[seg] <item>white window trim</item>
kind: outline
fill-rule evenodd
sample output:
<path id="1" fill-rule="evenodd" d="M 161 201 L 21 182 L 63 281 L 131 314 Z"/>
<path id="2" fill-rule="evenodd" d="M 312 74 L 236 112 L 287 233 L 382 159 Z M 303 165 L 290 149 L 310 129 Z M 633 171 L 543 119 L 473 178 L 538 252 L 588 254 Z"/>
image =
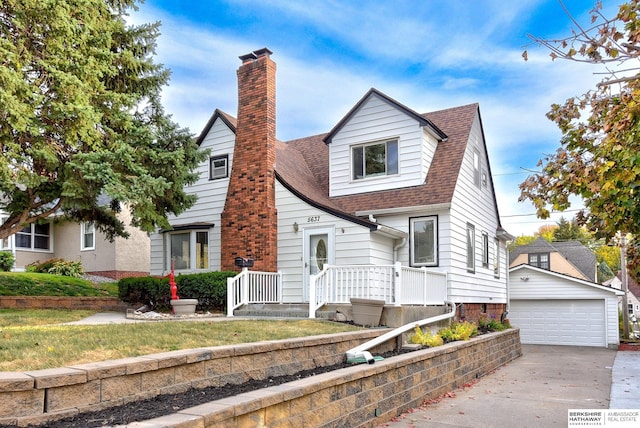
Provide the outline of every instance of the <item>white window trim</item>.
<path id="1" fill-rule="evenodd" d="M 482 232 L 482 264 L 483 268 L 489 268 L 489 240 L 488 233 L 486 232 Z"/>
<path id="2" fill-rule="evenodd" d="M 81 225 L 80 246 L 81 246 L 80 250 L 83 251 L 96 250 L 96 231 L 95 226 L 93 222 L 82 222 Z M 87 225 L 91 225 L 92 230 L 90 232 L 94 238 L 92 240 L 94 245 L 90 246 L 85 246 L 85 235 L 89 233 L 87 233 Z"/>
<path id="3" fill-rule="evenodd" d="M 439 240 L 438 225 L 438 215 L 432 216 L 425 216 L 410 218 L 410 253 L 411 251 L 410 260 L 410 266 L 421 266 L 432 267 L 439 265 L 438 238 Z M 434 237 L 433 241 L 434 249 L 433 247 L 434 255 L 434 262 L 421 263 L 415 261 L 415 242 L 413 242 L 414 230 L 414 224 L 419 221 L 429 220 L 432 219 L 434 224 Z"/>
<path id="4" fill-rule="evenodd" d="M 24 251 L 46 253 L 53 253 L 54 249 L 53 230 L 52 223 L 48 223 L 49 225 L 49 248 L 45 249 L 34 248 L 35 239 L 35 224 L 31 222 L 30 226 L 31 244 L 31 248 L 17 246 L 17 235 L 21 232 L 17 232 L 14 236 L 13 244 L 16 251 Z M 40 234 L 39 234 L 39 236 L 45 236 Z"/>
<path id="5" fill-rule="evenodd" d="M 229 158 L 227 154 L 223 155 L 211 156 L 209 159 L 209 180 L 217 180 L 227 178 L 229 177 Z M 218 160 L 225 160 L 225 168 L 224 175 L 215 176 L 214 173 L 213 163 Z"/>
<path id="6" fill-rule="evenodd" d="M 473 180 L 476 187 L 481 188 L 481 180 L 482 182 L 481 176 L 482 166 L 481 168 L 480 152 L 476 149 L 474 149 L 473 152 Z"/>
<path id="7" fill-rule="evenodd" d="M 183 272 L 192 271 L 196 271 L 205 272 L 210 270 L 211 262 L 211 247 L 210 242 L 211 236 L 210 229 L 188 229 L 184 230 L 178 230 L 169 232 L 165 234 L 165 242 L 166 254 L 165 267 L 167 271 L 171 270 L 172 263 L 171 256 L 171 236 L 177 234 L 189 234 L 189 266 L 181 269 L 177 268 L 174 270 Z M 208 268 L 199 268 L 196 266 L 197 262 L 197 245 L 196 240 L 198 231 L 207 233 L 207 244 L 209 248 L 209 253 Z"/>
<path id="8" fill-rule="evenodd" d="M 467 272 L 471 273 L 475 273 L 476 269 L 475 257 L 476 253 L 475 244 L 475 227 L 472 223 L 467 223 L 466 232 L 466 250 L 467 258 L 466 262 Z"/>
<path id="9" fill-rule="evenodd" d="M 384 177 L 400 175 L 400 139 L 396 137 L 354 145 L 350 146 L 350 179 L 354 182 L 359 182 L 366 180 L 378 179 Z M 364 151 L 365 147 L 379 145 L 383 144 L 385 145 L 385 173 L 381 174 L 368 176 L 364 175 L 360 178 L 354 177 L 355 173 L 354 168 L 354 149 L 363 148 L 363 161 L 364 159 Z M 396 167 L 397 171 L 396 173 L 388 173 L 388 155 L 387 144 L 389 143 L 396 143 L 397 156 L 398 156 Z"/>

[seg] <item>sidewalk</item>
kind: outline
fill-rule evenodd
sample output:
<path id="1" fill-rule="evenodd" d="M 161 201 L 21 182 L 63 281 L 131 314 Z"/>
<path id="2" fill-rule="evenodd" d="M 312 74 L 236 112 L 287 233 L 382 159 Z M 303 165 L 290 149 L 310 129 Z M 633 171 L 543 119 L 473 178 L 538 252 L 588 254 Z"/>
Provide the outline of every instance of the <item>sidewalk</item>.
<path id="1" fill-rule="evenodd" d="M 400 416 L 393 421 L 378 426 L 391 428 L 446 427 L 526 427 L 530 428 L 567 427 L 569 409 L 640 409 L 640 352 L 626 351 L 617 351 L 601 348 L 562 346 L 523 345 L 523 356 L 509 363 L 470 386 L 460 389 Z"/>

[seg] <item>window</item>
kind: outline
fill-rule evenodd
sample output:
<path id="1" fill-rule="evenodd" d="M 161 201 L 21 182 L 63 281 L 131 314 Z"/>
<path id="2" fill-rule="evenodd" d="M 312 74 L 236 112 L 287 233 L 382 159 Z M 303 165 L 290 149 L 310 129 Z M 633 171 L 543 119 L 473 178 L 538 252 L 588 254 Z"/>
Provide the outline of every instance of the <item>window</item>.
<path id="1" fill-rule="evenodd" d="M 482 264 L 484 268 L 488 268 L 489 266 L 489 242 L 488 235 L 485 231 L 482 234 Z"/>
<path id="2" fill-rule="evenodd" d="M 494 239 L 494 277 L 496 278 L 500 278 L 500 244 L 498 239 Z"/>
<path id="3" fill-rule="evenodd" d="M 209 269 L 209 256 L 208 245 L 209 235 L 207 231 L 186 230 L 169 234 L 168 242 L 169 250 L 168 271 L 172 266 L 172 261 L 175 270 L 188 270 Z"/>
<path id="4" fill-rule="evenodd" d="M 95 226 L 93 222 L 86 222 L 81 224 L 81 250 L 91 250 L 95 249 Z"/>
<path id="5" fill-rule="evenodd" d="M 481 181 L 482 183 L 482 187 L 487 188 L 488 186 L 488 176 L 487 172 L 483 170 L 482 173 Z"/>
<path id="6" fill-rule="evenodd" d="M 379 176 L 398 174 L 398 140 L 389 140 L 389 141 L 358 146 L 352 148 L 352 178 L 355 180 Z"/>
<path id="7" fill-rule="evenodd" d="M 414 218 L 410 219 L 411 239 L 411 266 L 438 266 L 437 238 L 438 236 L 437 232 L 438 228 L 437 215 L 428 217 Z"/>
<path id="8" fill-rule="evenodd" d="M 0 239 L 0 249 L 6 249 L 10 248 L 9 239 L 10 238 L 3 238 L 5 239 Z M 0 217 L 0 225 L 4 223 L 6 221 L 6 217 Z"/>
<path id="9" fill-rule="evenodd" d="M 49 222 L 44 224 L 31 224 L 26 226 L 17 233 L 15 237 L 16 247 L 19 248 L 34 250 L 50 250 L 50 226 Z"/>
<path id="10" fill-rule="evenodd" d="M 475 274 L 475 229 L 474 225 L 468 223 L 467 226 L 467 271 Z"/>
<path id="11" fill-rule="evenodd" d="M 543 269 L 550 270 L 549 257 L 549 253 L 535 253 L 533 254 L 529 254 L 529 265 L 535 266 Z"/>
<path id="12" fill-rule="evenodd" d="M 631 303 L 629 303 L 627 304 L 628 308 L 628 314 L 633 315 L 634 311 L 633 308 L 633 304 Z"/>
<path id="13" fill-rule="evenodd" d="M 208 269 L 209 265 L 208 240 L 208 232 L 196 232 L 196 269 Z"/>
<path id="14" fill-rule="evenodd" d="M 478 187 L 482 186 L 481 185 L 481 174 L 480 159 L 480 155 L 478 151 L 474 149 L 473 156 L 473 176 L 474 184 Z"/>
<path id="15" fill-rule="evenodd" d="M 223 155 L 221 156 L 216 156 L 210 157 L 210 180 L 220 179 L 228 177 L 228 155 Z"/>

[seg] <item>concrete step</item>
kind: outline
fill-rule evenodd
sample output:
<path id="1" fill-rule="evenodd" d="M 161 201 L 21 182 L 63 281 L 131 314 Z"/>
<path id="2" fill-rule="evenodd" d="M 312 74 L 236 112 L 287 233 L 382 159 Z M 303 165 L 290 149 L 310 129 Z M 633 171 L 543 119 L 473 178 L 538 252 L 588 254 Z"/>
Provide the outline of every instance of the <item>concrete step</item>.
<path id="1" fill-rule="evenodd" d="M 259 317 L 295 318 L 309 318 L 309 306 L 306 304 L 248 304 L 234 310 L 234 316 Z M 336 311 L 327 310 L 323 311 L 316 311 L 316 318 L 325 319 L 335 319 Z"/>

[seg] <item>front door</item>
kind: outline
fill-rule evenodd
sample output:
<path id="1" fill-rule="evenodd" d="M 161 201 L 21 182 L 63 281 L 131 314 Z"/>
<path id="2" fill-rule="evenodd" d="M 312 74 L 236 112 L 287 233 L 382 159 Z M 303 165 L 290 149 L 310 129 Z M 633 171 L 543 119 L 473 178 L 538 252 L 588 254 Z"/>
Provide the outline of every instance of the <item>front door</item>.
<path id="1" fill-rule="evenodd" d="M 334 263 L 334 228 L 320 228 L 316 229 L 305 229 L 304 268 L 304 277 L 303 298 L 306 303 L 309 299 L 309 280 L 310 276 L 319 274 L 323 269 L 325 265 Z"/>

